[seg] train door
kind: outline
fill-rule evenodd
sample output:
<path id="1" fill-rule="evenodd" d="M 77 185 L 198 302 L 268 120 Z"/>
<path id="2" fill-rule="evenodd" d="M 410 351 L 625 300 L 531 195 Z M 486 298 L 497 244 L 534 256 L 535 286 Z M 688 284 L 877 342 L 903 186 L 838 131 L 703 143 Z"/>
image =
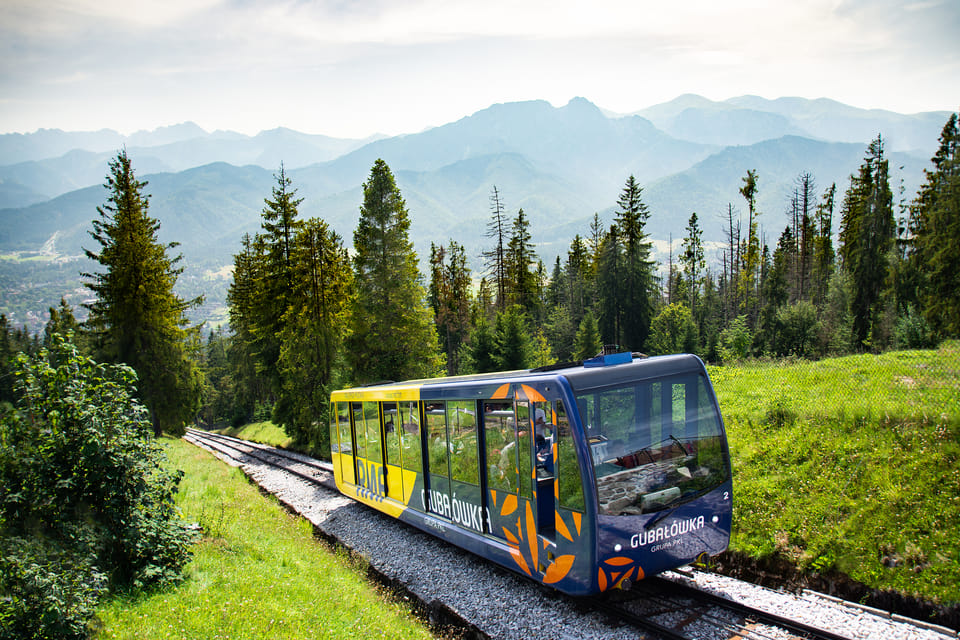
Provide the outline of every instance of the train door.
<path id="1" fill-rule="evenodd" d="M 427 448 L 426 470 L 428 478 L 428 486 L 427 497 L 425 506 L 427 510 L 448 519 L 451 514 L 449 452 L 447 438 L 445 401 L 425 401 L 423 406 L 424 422 L 424 436 L 427 440 Z"/>
<path id="2" fill-rule="evenodd" d="M 350 402 L 355 443 L 356 479 L 356 485 L 364 488 L 369 496 L 384 496 L 386 492 L 386 479 L 383 463 L 383 444 L 380 425 L 379 403 L 375 402 Z"/>
<path id="3" fill-rule="evenodd" d="M 479 435 L 476 400 L 467 401 L 447 401 L 446 406 L 446 418 L 447 436 L 450 470 L 450 519 L 464 528 L 480 533 L 484 528 L 484 523 L 479 474 Z"/>
<path id="4" fill-rule="evenodd" d="M 533 461 L 533 423 L 530 403 L 526 401 L 508 402 L 510 401 L 483 401 L 484 427 L 486 446 L 486 507 L 489 518 L 489 533 L 510 545 L 514 558 L 524 571 L 530 574 L 537 564 L 538 550 L 536 505 L 534 500 Z"/>
<path id="5" fill-rule="evenodd" d="M 423 432 L 421 428 L 420 407 L 419 402 L 407 400 L 398 404 L 399 419 L 396 423 L 400 434 L 400 459 L 403 470 L 402 476 L 403 492 L 410 505 L 417 504 L 416 500 L 412 499 L 419 478 L 421 488 L 425 488 L 423 462 Z M 425 511 L 426 505 L 421 503 L 421 508 Z"/>
<path id="6" fill-rule="evenodd" d="M 331 403 L 331 451 L 335 454 L 334 458 L 335 470 L 341 483 L 355 484 L 355 469 L 353 440 L 349 410 L 349 404 L 345 402 Z"/>
<path id="7" fill-rule="evenodd" d="M 478 425 L 475 401 L 425 402 L 424 412 L 427 428 L 428 446 L 429 498 L 426 503 L 429 510 L 465 528 L 479 532 L 483 531 L 483 522 L 479 475 Z"/>
<path id="8" fill-rule="evenodd" d="M 537 532 L 545 548 L 555 545 L 555 531 L 556 483 L 554 446 L 557 420 L 551 401 L 533 402 L 533 462 L 534 468 L 533 475 L 537 520 Z"/>
<path id="9" fill-rule="evenodd" d="M 384 466 L 386 478 L 386 496 L 405 503 L 401 457 L 403 428 L 401 416 L 396 402 L 381 402 Z"/>

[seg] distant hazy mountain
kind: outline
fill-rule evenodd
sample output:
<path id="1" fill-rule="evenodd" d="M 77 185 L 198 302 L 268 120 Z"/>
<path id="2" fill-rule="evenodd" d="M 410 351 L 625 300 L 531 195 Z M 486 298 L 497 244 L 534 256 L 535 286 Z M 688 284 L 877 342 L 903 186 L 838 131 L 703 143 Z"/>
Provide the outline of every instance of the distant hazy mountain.
<path id="1" fill-rule="evenodd" d="M 262 132 L 253 137 L 231 132 L 206 132 L 191 122 L 148 132 L 138 132 L 126 137 L 111 131 L 103 131 L 92 134 L 65 133 L 54 130 L 42 130 L 32 134 L 0 134 L 0 208 L 21 207 L 51 199 L 72 190 L 104 182 L 108 160 L 123 146 L 134 160 L 138 173 L 176 172 L 216 162 L 226 162 L 238 166 L 251 164 L 273 170 L 279 169 L 281 161 L 289 169 L 334 159 L 375 139 L 357 140 L 306 134 L 282 128 Z"/>
<path id="2" fill-rule="evenodd" d="M 881 110 L 863 110 L 824 98 L 813 100 L 791 97 L 769 100 L 755 96 L 743 96 L 718 103 L 689 93 L 665 103 L 635 112 L 648 119 L 665 132 L 682 139 L 728 145 L 743 145 L 788 135 L 795 135 L 836 142 L 867 143 L 881 133 L 885 139 L 889 150 L 920 152 L 933 149 L 949 113 L 941 111 L 907 115 Z"/>
<path id="3" fill-rule="evenodd" d="M 548 264 L 565 253 L 574 234 L 587 235 L 594 212 L 609 226 L 623 182 L 632 174 L 644 188 L 643 197 L 651 212 L 648 230 L 655 240 L 681 239 L 690 213 L 697 211 L 707 241 L 721 241 L 727 203 L 742 211 L 741 179 L 750 168 L 758 171 L 760 221 L 766 242 L 773 246 L 786 223 L 790 195 L 801 172 L 811 172 L 820 192 L 836 181 L 839 199 L 862 161 L 868 141 L 880 132 L 885 136 L 895 191 L 901 180 L 908 201 L 917 189 L 948 113 L 906 115 L 856 109 L 827 100 L 738 98 L 719 103 L 697 96 L 683 96 L 632 115 L 613 118 L 582 97 L 556 109 L 544 101 L 498 104 L 451 123 L 416 134 L 367 141 L 341 140 L 280 129 L 249 136 L 228 132 L 207 133 L 190 123 L 124 137 L 108 131 L 85 134 L 50 131 L 0 136 L 0 252 L 45 251 L 48 256 L 77 256 L 93 242 L 88 233 L 97 208 L 104 203 L 107 163 L 124 144 L 139 178 L 147 180 L 151 214 L 161 221 L 161 240 L 179 242 L 187 269 L 182 278 L 191 295 L 207 294 L 208 308 L 222 305 L 227 280 L 222 269 L 239 249 L 242 235 L 259 231 L 260 215 L 281 161 L 303 201 L 300 215 L 322 217 L 350 244 L 362 200 L 362 187 L 376 158 L 383 158 L 394 172 L 412 217 L 412 237 L 423 260 L 431 243 L 461 242 L 477 269 L 489 241 L 484 236 L 492 186 L 497 185 L 511 219 L 521 206 L 528 216 L 539 256 Z M 42 296 L 7 284 L 0 291 L 0 313 L 19 300 L 17 309 L 54 306 L 61 295 L 48 283 Z M 0 261 L 4 284 L 31 277 L 25 263 Z"/>

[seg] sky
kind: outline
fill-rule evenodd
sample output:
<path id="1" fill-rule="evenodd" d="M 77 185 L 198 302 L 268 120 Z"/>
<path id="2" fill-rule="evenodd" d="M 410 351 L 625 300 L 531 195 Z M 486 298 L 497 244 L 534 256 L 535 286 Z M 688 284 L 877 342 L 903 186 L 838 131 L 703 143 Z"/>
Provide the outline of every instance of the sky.
<path id="1" fill-rule="evenodd" d="M 250 135 L 278 127 L 344 138 L 411 133 L 460 119 L 496 103 L 540 99 L 560 107 L 578 95 L 611 112 L 630 113 L 692 92 L 717 101 L 741 95 L 827 97 L 855 106 L 909 113 L 958 109 L 960 97 L 960 0 L 674 0 L 669 2 L 642 0 L 317 0 L 0 0 L 0 133 L 31 132 L 41 128 L 87 131 L 109 128 L 125 134 L 191 121 L 208 130 L 232 130 Z"/>

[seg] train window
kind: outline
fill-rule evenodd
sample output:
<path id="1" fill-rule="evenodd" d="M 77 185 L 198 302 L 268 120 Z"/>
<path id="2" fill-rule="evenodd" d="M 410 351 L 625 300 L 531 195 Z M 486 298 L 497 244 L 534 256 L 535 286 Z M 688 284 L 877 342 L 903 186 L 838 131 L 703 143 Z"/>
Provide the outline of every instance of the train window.
<path id="1" fill-rule="evenodd" d="M 399 423 L 402 427 L 398 429 L 400 433 L 401 461 L 404 469 L 418 472 L 422 472 L 421 434 L 420 430 L 418 405 L 415 401 L 400 405 L 399 409 L 400 415 Z"/>
<path id="2" fill-rule="evenodd" d="M 532 497 L 532 455 L 531 448 L 533 425 L 533 416 L 529 403 L 518 401 L 515 406 L 518 434 L 517 435 L 518 466 L 520 489 L 520 495 L 526 497 Z"/>
<path id="3" fill-rule="evenodd" d="M 366 444 L 366 429 L 363 417 L 363 408 L 362 403 L 356 402 L 350 403 L 356 445 L 356 458 L 365 458 Z"/>
<path id="4" fill-rule="evenodd" d="M 657 511 L 692 499 L 725 482 L 729 475 L 718 412 L 702 376 L 685 376 L 652 383 L 648 382 L 583 394 L 577 399 L 585 424 L 590 425 L 589 439 L 597 482 L 597 493 L 601 514 L 636 514 Z"/>
<path id="5" fill-rule="evenodd" d="M 328 413 L 329 419 L 329 438 L 332 452 L 337 454 L 340 450 L 339 445 L 339 437 L 337 417 L 337 403 L 331 403 Z"/>
<path id="6" fill-rule="evenodd" d="M 500 401 L 484 401 L 483 406 L 483 419 L 486 448 L 488 486 L 492 489 L 514 493 L 517 491 L 517 468 L 515 418 L 512 402 Z"/>
<path id="7" fill-rule="evenodd" d="M 447 438 L 444 402 L 431 402 L 424 407 L 428 441 L 429 461 L 429 472 L 434 475 L 449 479 Z"/>
<path id="8" fill-rule="evenodd" d="M 400 437 L 401 429 L 397 428 L 399 421 L 399 417 L 396 403 L 392 402 L 388 402 L 381 405 L 381 410 L 383 418 L 386 455 L 385 464 L 400 465 Z"/>
<path id="9" fill-rule="evenodd" d="M 373 462 L 382 463 L 382 449 L 380 431 L 379 403 L 375 402 L 363 402 L 363 417 L 366 428 L 366 459 Z"/>
<path id="10" fill-rule="evenodd" d="M 556 406 L 556 428 L 554 437 L 556 442 L 558 453 L 558 459 L 556 472 L 560 505 L 566 508 L 584 512 L 585 504 L 580 471 L 572 437 L 569 420 L 562 401 L 557 401 Z"/>
<path id="11" fill-rule="evenodd" d="M 449 448 L 452 479 L 458 481 L 475 485 L 479 485 L 478 471 L 478 459 L 476 405 L 475 401 L 454 401 L 446 403 L 447 423 L 449 434 Z"/>

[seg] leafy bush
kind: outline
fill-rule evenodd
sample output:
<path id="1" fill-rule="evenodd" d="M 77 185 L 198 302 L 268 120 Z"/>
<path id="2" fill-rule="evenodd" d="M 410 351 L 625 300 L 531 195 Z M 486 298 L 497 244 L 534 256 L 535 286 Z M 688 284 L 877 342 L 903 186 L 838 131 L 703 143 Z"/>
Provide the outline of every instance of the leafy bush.
<path id="1" fill-rule="evenodd" d="M 817 337 L 821 329 L 817 316 L 817 311 L 814 305 L 808 301 L 801 301 L 795 304 L 784 306 L 777 312 L 776 319 L 778 337 L 776 349 L 778 355 L 793 355 L 801 357 L 811 356 L 816 343 Z"/>
<path id="2" fill-rule="evenodd" d="M 731 322 L 729 326 L 720 333 L 720 354 L 724 363 L 729 363 L 745 359 L 749 353 L 750 345 L 752 341 L 752 335 L 748 326 L 746 316 L 741 315 Z"/>
<path id="3" fill-rule="evenodd" d="M 912 349 L 924 349 L 932 347 L 934 343 L 931 330 L 925 318 L 911 306 L 905 314 L 897 319 L 894 330 L 896 344 L 899 348 Z"/>
<path id="4" fill-rule="evenodd" d="M 129 367 L 100 364 L 78 353 L 76 348 L 57 335 L 50 352 L 43 350 L 34 358 L 19 354 L 15 366 L 17 406 L 0 417 L 0 546 L 3 577 L 0 581 L 0 617 L 5 625 L 2 637 L 80 637 L 94 604 L 104 588 L 139 588 L 175 582 L 188 559 L 193 534 L 180 520 L 173 500 L 182 473 L 165 469 L 163 449 L 154 440 L 146 409 L 134 398 L 136 376 Z M 20 629 L 12 636 L 6 636 L 7 628 Z"/>
<path id="5" fill-rule="evenodd" d="M 0 541 L 0 593 L 4 594 L 0 602 L 0 638 L 7 640 L 30 638 L 45 640 L 83 638 L 87 637 L 87 621 L 92 617 L 96 603 L 105 589 L 106 577 L 77 554 L 63 551 L 47 540 L 4 536 Z"/>
<path id="6" fill-rule="evenodd" d="M 665 307 L 652 321 L 648 350 L 653 354 L 689 353 L 697 351 L 697 328 L 690 310 L 684 303 L 674 303 Z"/>

